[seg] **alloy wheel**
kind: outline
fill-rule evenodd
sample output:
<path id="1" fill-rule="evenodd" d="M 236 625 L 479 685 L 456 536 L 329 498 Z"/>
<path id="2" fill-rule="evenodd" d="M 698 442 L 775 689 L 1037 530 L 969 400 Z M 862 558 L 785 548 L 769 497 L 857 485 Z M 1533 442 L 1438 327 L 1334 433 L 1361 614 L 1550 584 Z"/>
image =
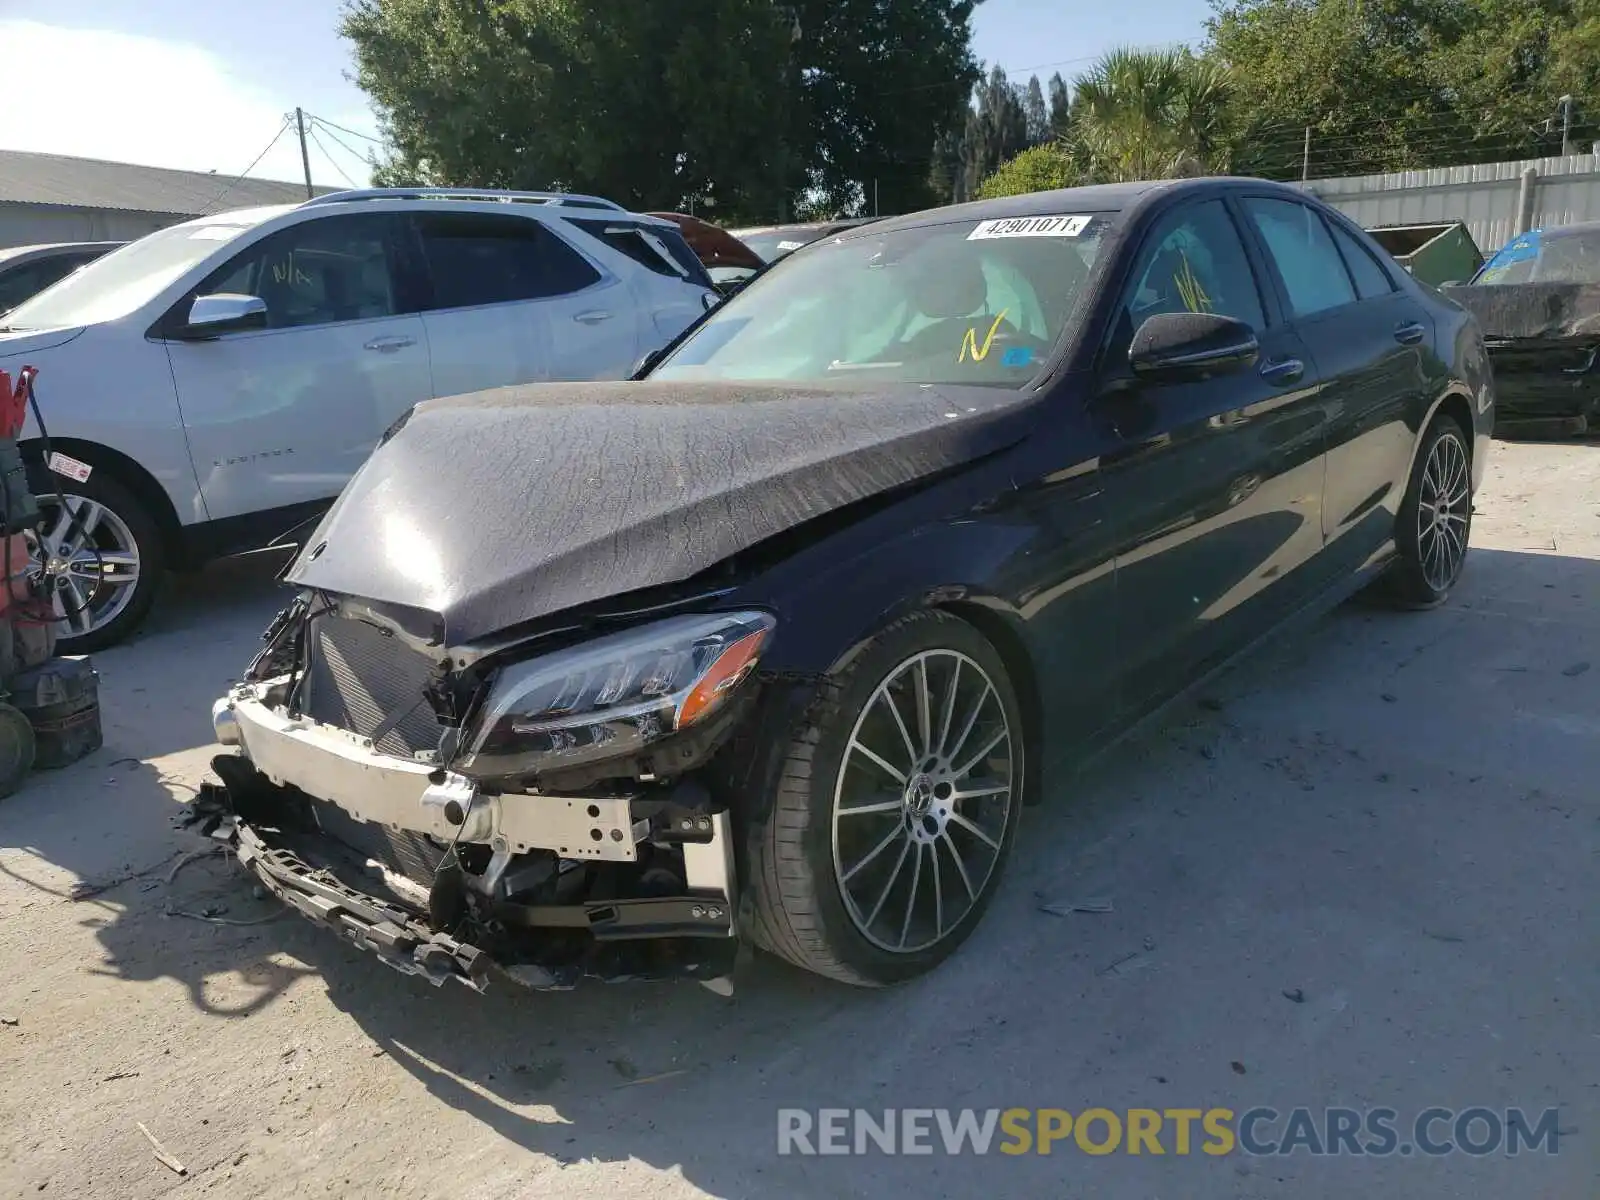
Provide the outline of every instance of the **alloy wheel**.
<path id="1" fill-rule="evenodd" d="M 31 570 L 46 587 L 52 599 L 59 638 L 82 637 L 118 618 L 132 600 L 140 580 L 141 560 L 137 542 L 126 521 L 99 501 L 67 492 L 61 498 L 51 495 L 37 497 L 42 516 L 40 536 L 33 541 Z"/>
<path id="2" fill-rule="evenodd" d="M 974 908 L 997 874 L 1020 775 L 1015 738 L 998 690 L 984 669 L 970 657 L 952 649 L 924 650 L 897 665 L 878 686 L 855 720 L 839 768 L 833 797 L 832 840 L 835 875 L 846 908 L 857 930 L 877 947 L 895 954 L 927 950 L 952 934 Z"/>
<path id="3" fill-rule="evenodd" d="M 1456 434 L 1448 431 L 1435 441 L 1430 451 L 1419 488 L 1417 510 L 1418 557 L 1424 579 L 1437 593 L 1448 590 L 1459 574 L 1466 555 L 1470 512 L 1470 472 L 1466 447 Z"/>

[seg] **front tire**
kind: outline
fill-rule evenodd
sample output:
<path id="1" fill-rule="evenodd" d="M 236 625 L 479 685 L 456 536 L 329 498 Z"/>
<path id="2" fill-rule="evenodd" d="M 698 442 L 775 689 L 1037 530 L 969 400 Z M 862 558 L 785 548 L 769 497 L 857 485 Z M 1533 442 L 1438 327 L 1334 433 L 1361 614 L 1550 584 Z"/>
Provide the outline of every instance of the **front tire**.
<path id="1" fill-rule="evenodd" d="M 769 821 L 749 833 L 750 935 L 759 945 L 805 969 L 857 986 L 884 986 L 915 978 L 939 964 L 971 934 L 993 895 L 1015 837 L 1023 796 L 1023 725 L 1019 703 L 1000 656 L 976 629 L 948 613 L 922 612 L 893 623 L 860 647 L 846 667 L 821 685 L 804 728 L 788 745 Z"/>
<path id="2" fill-rule="evenodd" d="M 1386 596 L 1400 608 L 1429 610 L 1444 603 L 1464 568 L 1470 534 L 1472 511 L 1471 476 L 1471 444 L 1467 434 L 1453 417 L 1440 416 L 1431 424 L 1420 450 L 1396 521 L 1397 558 L 1384 583 Z"/>
<path id="3" fill-rule="evenodd" d="M 83 654 L 101 650 L 125 640 L 147 616 L 158 591 L 167 560 L 160 526 L 131 491 L 103 468 L 95 468 L 88 479 L 81 482 L 55 476 L 37 465 L 30 477 L 41 514 L 41 537 L 33 565 L 51 591 L 57 616 L 57 647 L 64 654 Z M 69 513 L 79 517 L 75 527 L 67 519 Z"/>

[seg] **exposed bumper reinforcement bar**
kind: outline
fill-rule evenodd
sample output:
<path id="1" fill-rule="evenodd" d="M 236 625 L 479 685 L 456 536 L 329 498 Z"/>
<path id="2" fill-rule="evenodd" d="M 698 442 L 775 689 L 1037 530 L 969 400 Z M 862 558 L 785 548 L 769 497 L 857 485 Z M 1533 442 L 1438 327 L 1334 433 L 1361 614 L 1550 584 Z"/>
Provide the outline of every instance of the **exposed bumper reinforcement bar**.
<path id="1" fill-rule="evenodd" d="M 432 931 L 402 908 L 343 886 L 330 872 L 312 867 L 288 850 L 268 846 L 247 824 L 235 824 L 235 846 L 239 859 L 275 896 L 313 920 L 329 926 L 360 947 L 373 951 L 381 960 L 402 973 L 420 975 L 438 987 L 451 977 L 479 992 L 484 990 L 492 960 L 478 948 Z"/>
<path id="2" fill-rule="evenodd" d="M 479 946 L 433 930 L 418 911 L 343 883 L 322 861 L 321 846 L 304 842 L 307 835 L 254 827 L 241 814 L 235 799 L 259 806 L 258 786 L 272 786 L 234 756 L 220 756 L 214 763 L 225 782 L 204 784 L 185 823 L 232 847 L 249 873 L 282 902 L 404 974 L 419 975 L 437 987 L 450 978 L 482 993 L 495 973 L 534 989 L 567 990 L 587 978 L 609 982 L 692 977 L 721 994 L 731 994 L 731 975 L 740 950 L 733 907 L 725 890 L 706 890 L 681 896 L 587 901 L 561 906 L 497 904 L 493 914 L 502 927 L 493 946 Z M 534 943 L 518 942 L 541 933 L 586 933 L 591 940 L 587 953 L 547 958 Z M 717 875 L 728 845 L 727 814 L 717 814 L 715 843 L 698 849 L 708 861 L 691 864 L 691 874 Z"/>

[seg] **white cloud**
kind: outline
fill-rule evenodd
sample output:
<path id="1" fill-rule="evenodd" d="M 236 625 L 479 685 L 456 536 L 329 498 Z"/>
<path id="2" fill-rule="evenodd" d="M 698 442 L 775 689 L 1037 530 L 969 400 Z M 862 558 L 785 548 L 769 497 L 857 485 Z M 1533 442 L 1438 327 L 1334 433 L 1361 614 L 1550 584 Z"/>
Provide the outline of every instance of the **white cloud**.
<path id="1" fill-rule="evenodd" d="M 104 30 L 71 29 L 32 21 L 0 19 L 0 47 L 4 47 L 6 101 L 0 104 L 0 148 L 62 154 L 237 175 L 265 148 L 294 102 L 264 92 L 236 77 L 219 57 L 193 44 Z M 310 148 L 312 175 L 318 185 L 341 186 L 346 182 L 327 156 L 359 183 L 367 183 L 367 170 L 324 132 L 319 136 L 328 156 L 314 143 Z M 292 128 L 249 173 L 258 178 L 297 180 L 303 177 L 299 150 Z M 376 133 L 369 113 L 324 113 L 325 118 L 364 133 Z M 372 143 L 339 133 L 349 148 L 364 153 Z"/>

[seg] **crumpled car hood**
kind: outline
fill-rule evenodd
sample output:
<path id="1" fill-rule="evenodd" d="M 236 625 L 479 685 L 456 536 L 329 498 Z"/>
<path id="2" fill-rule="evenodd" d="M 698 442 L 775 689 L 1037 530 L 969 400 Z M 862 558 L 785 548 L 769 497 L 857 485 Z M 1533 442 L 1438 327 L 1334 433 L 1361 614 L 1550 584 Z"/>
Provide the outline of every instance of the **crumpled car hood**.
<path id="1" fill-rule="evenodd" d="M 355 475 L 286 575 L 298 585 L 439 614 L 452 646 L 607 596 L 685 580 L 750 546 L 834 509 L 999 450 L 1024 436 L 1032 395 L 1007 389 L 916 385 L 828 388 L 644 381 L 520 386 L 421 403 Z"/>
<path id="2" fill-rule="evenodd" d="M 1471 312 L 1477 319 L 1483 335 L 1490 341 L 1502 339 L 1582 337 L 1600 334 L 1600 285 L 1573 283 L 1527 283 L 1523 284 L 1469 285 L 1442 289 L 1442 294 Z"/>

